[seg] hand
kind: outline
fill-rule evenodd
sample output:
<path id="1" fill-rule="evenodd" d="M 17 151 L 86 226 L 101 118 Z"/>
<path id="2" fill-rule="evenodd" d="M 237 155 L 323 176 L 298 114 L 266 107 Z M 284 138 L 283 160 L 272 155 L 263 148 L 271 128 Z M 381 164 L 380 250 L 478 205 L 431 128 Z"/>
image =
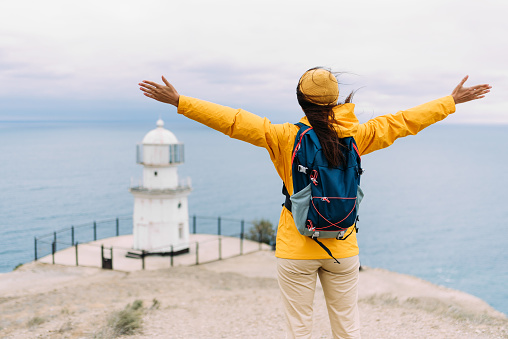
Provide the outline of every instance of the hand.
<path id="1" fill-rule="evenodd" d="M 149 81 L 145 80 L 138 84 L 140 86 L 140 90 L 144 92 L 143 94 L 148 97 L 164 103 L 167 103 L 178 107 L 179 101 L 179 95 L 175 88 L 162 76 L 162 80 L 166 86 L 161 85 L 154 82 Z"/>
<path id="2" fill-rule="evenodd" d="M 486 93 L 490 92 L 491 86 L 487 84 L 478 85 L 470 87 L 462 87 L 468 78 L 466 75 L 453 91 L 451 94 L 456 104 L 467 102 L 473 100 L 484 98 Z"/>

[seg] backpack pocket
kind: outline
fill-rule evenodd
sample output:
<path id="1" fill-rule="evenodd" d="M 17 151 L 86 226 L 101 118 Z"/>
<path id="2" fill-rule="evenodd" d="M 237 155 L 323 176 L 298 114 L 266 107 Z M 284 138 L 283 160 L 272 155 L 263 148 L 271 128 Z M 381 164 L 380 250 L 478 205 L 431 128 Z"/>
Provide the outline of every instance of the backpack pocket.
<path id="1" fill-rule="evenodd" d="M 306 224 L 311 198 L 311 184 L 310 184 L 304 188 L 300 191 L 292 195 L 290 198 L 292 205 L 291 210 L 295 224 L 300 233 L 304 235 L 306 228 L 307 230 Z"/>
<path id="2" fill-rule="evenodd" d="M 317 231 L 326 231 L 333 232 L 346 230 L 354 224 L 356 219 L 357 197 L 312 197 L 308 213 L 308 217 L 306 223 L 306 228 Z"/>

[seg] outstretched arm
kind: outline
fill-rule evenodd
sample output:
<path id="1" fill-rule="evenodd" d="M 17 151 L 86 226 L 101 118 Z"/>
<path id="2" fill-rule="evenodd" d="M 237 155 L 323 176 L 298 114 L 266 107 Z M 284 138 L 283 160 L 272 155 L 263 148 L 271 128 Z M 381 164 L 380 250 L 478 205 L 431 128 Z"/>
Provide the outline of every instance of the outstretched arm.
<path id="1" fill-rule="evenodd" d="M 233 138 L 247 142 L 257 146 L 266 148 L 270 155 L 271 159 L 275 162 L 288 160 L 281 156 L 281 154 L 292 154 L 286 150 L 292 148 L 297 128 L 292 124 L 273 124 L 267 119 L 241 109 L 236 109 L 185 96 L 180 96 L 174 87 L 163 76 L 162 79 L 165 85 L 161 85 L 154 82 L 145 80 L 139 83 L 140 89 L 144 95 L 155 100 L 173 105 L 178 107 L 178 113 L 223 133 Z M 282 166 L 276 166 L 278 170 L 282 171 L 286 167 Z M 285 178 L 284 173 L 279 172 L 280 176 Z"/>
<path id="2" fill-rule="evenodd" d="M 358 132 L 355 138 L 361 154 L 365 154 L 390 146 L 396 139 L 410 135 L 415 135 L 420 131 L 432 124 L 442 120 L 455 111 L 455 105 L 461 103 L 483 98 L 486 93 L 490 92 L 491 86 L 487 84 L 478 85 L 470 87 L 462 87 L 468 78 L 466 75 L 453 91 L 451 95 L 407 110 L 401 111 L 395 114 L 390 114 L 377 117 L 363 124 L 359 125 Z"/>
<path id="3" fill-rule="evenodd" d="M 166 86 L 161 85 L 154 82 L 145 80 L 139 83 L 140 88 L 144 93 L 144 95 L 148 97 L 156 100 L 161 102 L 170 104 L 178 108 L 179 100 L 179 95 L 175 88 L 168 82 L 164 76 L 162 76 L 162 80 Z"/>
<path id="4" fill-rule="evenodd" d="M 282 128 L 282 125 L 274 126 L 267 118 L 263 118 L 249 112 L 239 109 L 235 109 L 201 100 L 179 95 L 175 88 L 162 76 L 163 85 L 151 81 L 143 80 L 139 85 L 141 90 L 145 96 L 161 102 L 170 104 L 178 108 L 178 113 L 185 115 L 189 118 L 221 132 L 233 138 L 245 141 L 260 147 L 264 147 L 268 149 L 272 157 L 276 156 L 274 148 L 279 148 L 278 142 L 277 131 Z"/>

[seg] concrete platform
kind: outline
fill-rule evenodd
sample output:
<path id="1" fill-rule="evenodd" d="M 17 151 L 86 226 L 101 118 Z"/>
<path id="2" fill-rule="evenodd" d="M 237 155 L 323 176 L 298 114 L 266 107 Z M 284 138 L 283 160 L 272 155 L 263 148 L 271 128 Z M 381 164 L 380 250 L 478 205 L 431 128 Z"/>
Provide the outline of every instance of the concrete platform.
<path id="1" fill-rule="evenodd" d="M 204 234 L 191 234 L 189 253 L 177 255 L 173 257 L 173 266 L 188 266 L 210 262 L 233 257 L 262 250 L 268 250 L 272 247 L 266 244 L 260 244 L 257 242 L 243 239 L 243 243 L 239 238 Z M 133 243 L 133 235 L 124 235 L 126 236 L 113 237 L 78 245 L 78 265 L 90 267 L 102 267 L 101 250 L 101 246 L 104 245 L 104 256 L 110 259 L 111 253 L 110 248 L 113 248 L 112 255 L 112 269 L 119 271 L 135 271 L 143 269 L 142 259 L 125 257 L 128 252 L 139 252 L 132 249 Z M 70 266 L 76 266 L 76 247 L 72 247 L 55 252 L 54 261 L 55 264 Z M 171 256 L 150 255 L 145 257 L 145 270 L 153 270 L 171 267 Z M 53 263 L 53 259 L 52 254 L 39 259 L 38 261 L 45 263 Z"/>

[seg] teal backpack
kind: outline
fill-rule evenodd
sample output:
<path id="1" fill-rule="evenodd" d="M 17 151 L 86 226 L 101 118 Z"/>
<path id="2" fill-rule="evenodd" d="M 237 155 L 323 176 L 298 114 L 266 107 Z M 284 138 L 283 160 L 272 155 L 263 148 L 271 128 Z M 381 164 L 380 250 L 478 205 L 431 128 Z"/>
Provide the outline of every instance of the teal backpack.
<path id="1" fill-rule="evenodd" d="M 345 240 L 352 232 L 345 234 L 348 228 L 356 224 L 358 220 L 358 211 L 359 205 L 364 195 L 360 187 L 360 177 L 363 172 L 361 165 L 361 160 L 356 143 L 353 137 L 341 138 L 341 149 L 345 157 L 344 163 L 336 167 L 330 167 L 321 146 L 314 129 L 302 123 L 296 123 L 300 128 L 296 137 L 292 157 L 293 195 L 290 196 L 285 186 L 283 186 L 283 194 L 287 197 L 284 206 L 292 213 L 295 224 L 300 234 L 311 237 L 333 258 L 338 262 L 333 256 L 327 247 L 320 242 L 318 238 L 335 238 L 339 240 Z M 359 231 L 355 226 L 355 232 Z"/>

